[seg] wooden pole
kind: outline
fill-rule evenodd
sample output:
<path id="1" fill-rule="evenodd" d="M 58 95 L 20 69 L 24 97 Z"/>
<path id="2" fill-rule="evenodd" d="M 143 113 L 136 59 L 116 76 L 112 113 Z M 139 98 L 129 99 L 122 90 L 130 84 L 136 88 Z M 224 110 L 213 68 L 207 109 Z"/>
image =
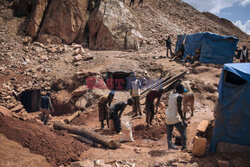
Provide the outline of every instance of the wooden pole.
<path id="1" fill-rule="evenodd" d="M 162 83 L 166 82 L 169 78 L 170 79 L 169 73 L 163 80 L 160 80 L 155 83 L 148 88 L 141 92 L 141 95 L 145 94 L 145 93 L 154 88 L 158 86 Z"/>
<path id="2" fill-rule="evenodd" d="M 161 87 L 165 90 L 171 86 L 171 85 L 175 83 L 186 74 L 186 71 L 183 72 L 169 79 L 164 82 L 161 82 L 161 84 L 159 84 L 153 88 L 160 88 Z M 140 100 L 146 97 L 146 94 L 142 95 L 144 96 L 140 96 Z"/>
<path id="3" fill-rule="evenodd" d="M 64 124 L 60 122 L 57 122 L 53 124 L 54 129 L 57 130 L 67 130 L 68 133 L 79 135 L 92 141 L 100 144 L 106 147 L 113 149 L 120 148 L 120 143 L 115 142 L 114 140 L 110 139 L 106 136 L 104 136 L 91 130 L 89 130 L 84 127 L 75 126 L 71 125 Z"/>

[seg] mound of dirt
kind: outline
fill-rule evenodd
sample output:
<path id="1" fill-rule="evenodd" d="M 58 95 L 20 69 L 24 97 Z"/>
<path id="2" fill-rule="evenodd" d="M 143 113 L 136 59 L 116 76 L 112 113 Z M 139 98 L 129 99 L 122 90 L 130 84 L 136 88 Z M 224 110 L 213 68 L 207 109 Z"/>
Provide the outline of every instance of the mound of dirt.
<path id="1" fill-rule="evenodd" d="M 87 146 L 80 142 L 72 138 L 66 134 L 60 133 L 55 133 L 52 131 L 41 125 L 36 124 L 35 121 L 31 122 L 26 122 L 15 119 L 8 117 L 4 117 L 0 114 L 0 133 L 4 134 L 8 139 L 15 141 L 19 143 L 24 147 L 29 148 L 31 152 L 45 156 L 48 162 L 53 166 L 68 165 L 70 162 L 79 160 L 79 156 L 80 156 L 82 152 L 87 150 Z"/>
<path id="2" fill-rule="evenodd" d="M 167 133 L 166 132 L 166 127 L 162 125 L 160 126 L 155 126 L 155 125 L 150 128 L 147 127 L 143 125 L 139 125 L 135 127 L 134 127 L 133 131 L 133 135 L 135 139 L 148 139 L 156 141 L 162 138 L 163 134 Z"/>

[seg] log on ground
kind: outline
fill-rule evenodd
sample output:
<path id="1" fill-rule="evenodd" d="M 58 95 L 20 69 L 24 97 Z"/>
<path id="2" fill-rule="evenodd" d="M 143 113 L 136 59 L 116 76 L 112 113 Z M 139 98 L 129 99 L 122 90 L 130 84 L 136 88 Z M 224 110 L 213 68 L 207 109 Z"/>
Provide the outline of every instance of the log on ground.
<path id="1" fill-rule="evenodd" d="M 53 124 L 54 129 L 57 130 L 67 130 L 68 133 L 79 135 L 90 140 L 100 144 L 106 147 L 113 149 L 120 148 L 120 143 L 115 142 L 114 140 L 110 139 L 106 136 L 104 136 L 91 130 L 87 129 L 84 127 L 80 127 L 71 125 L 67 125 L 60 122 L 57 122 Z"/>

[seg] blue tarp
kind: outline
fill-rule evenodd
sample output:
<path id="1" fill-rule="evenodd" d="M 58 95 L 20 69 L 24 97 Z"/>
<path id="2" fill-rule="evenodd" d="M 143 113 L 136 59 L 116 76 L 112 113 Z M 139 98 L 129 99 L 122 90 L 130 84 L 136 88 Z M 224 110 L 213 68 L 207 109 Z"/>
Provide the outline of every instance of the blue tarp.
<path id="1" fill-rule="evenodd" d="M 250 63 L 240 63 L 236 64 L 225 64 L 222 73 L 219 88 L 218 86 L 219 98 L 219 104 L 223 110 L 221 112 L 217 113 L 213 133 L 211 145 L 211 152 L 216 152 L 216 149 L 218 142 L 226 142 L 238 144 L 243 145 L 250 146 Z M 227 74 L 229 71 L 244 80 L 246 81 L 239 85 L 233 84 L 226 81 Z"/>
<path id="2" fill-rule="evenodd" d="M 191 34 L 186 36 L 185 45 L 185 49 L 184 58 L 188 55 L 194 56 L 195 52 L 195 51 L 198 47 L 201 51 L 200 56 L 200 62 L 204 63 L 223 64 L 227 63 L 231 63 L 233 62 L 233 58 L 235 55 L 235 51 L 237 47 L 238 41 L 239 40 L 235 37 L 231 36 L 223 36 L 207 32 L 203 33 L 201 33 Z"/>
<path id="3" fill-rule="evenodd" d="M 186 35 L 187 34 L 182 34 L 184 35 L 179 35 L 177 36 L 177 40 L 176 44 L 175 53 L 179 51 L 181 47 L 184 42 Z"/>

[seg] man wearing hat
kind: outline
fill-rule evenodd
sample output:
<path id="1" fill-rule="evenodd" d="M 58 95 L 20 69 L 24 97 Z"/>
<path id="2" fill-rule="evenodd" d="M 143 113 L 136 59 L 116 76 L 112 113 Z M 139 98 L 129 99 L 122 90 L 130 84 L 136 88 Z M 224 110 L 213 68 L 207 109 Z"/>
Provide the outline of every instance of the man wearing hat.
<path id="1" fill-rule="evenodd" d="M 104 128 L 104 120 L 107 120 L 107 125 L 109 128 L 108 119 L 108 110 L 110 106 L 114 96 L 115 92 L 113 89 L 109 94 L 108 96 L 102 96 L 100 99 L 99 104 L 98 102 L 99 116 L 99 120 L 101 123 L 101 128 Z"/>
<path id="2" fill-rule="evenodd" d="M 39 105 L 40 110 L 42 113 L 42 119 L 41 119 L 44 123 L 44 125 L 46 125 L 49 119 L 49 115 L 50 111 L 53 112 L 54 112 L 54 109 L 52 105 L 50 95 L 50 94 L 49 90 L 45 96 L 45 92 L 41 97 L 41 99 Z"/>
<path id="3" fill-rule="evenodd" d="M 167 58 L 168 56 L 168 50 L 170 50 L 170 54 L 171 56 L 172 52 L 171 46 L 172 42 L 169 34 L 167 34 L 166 47 L 167 47 L 166 56 Z"/>

